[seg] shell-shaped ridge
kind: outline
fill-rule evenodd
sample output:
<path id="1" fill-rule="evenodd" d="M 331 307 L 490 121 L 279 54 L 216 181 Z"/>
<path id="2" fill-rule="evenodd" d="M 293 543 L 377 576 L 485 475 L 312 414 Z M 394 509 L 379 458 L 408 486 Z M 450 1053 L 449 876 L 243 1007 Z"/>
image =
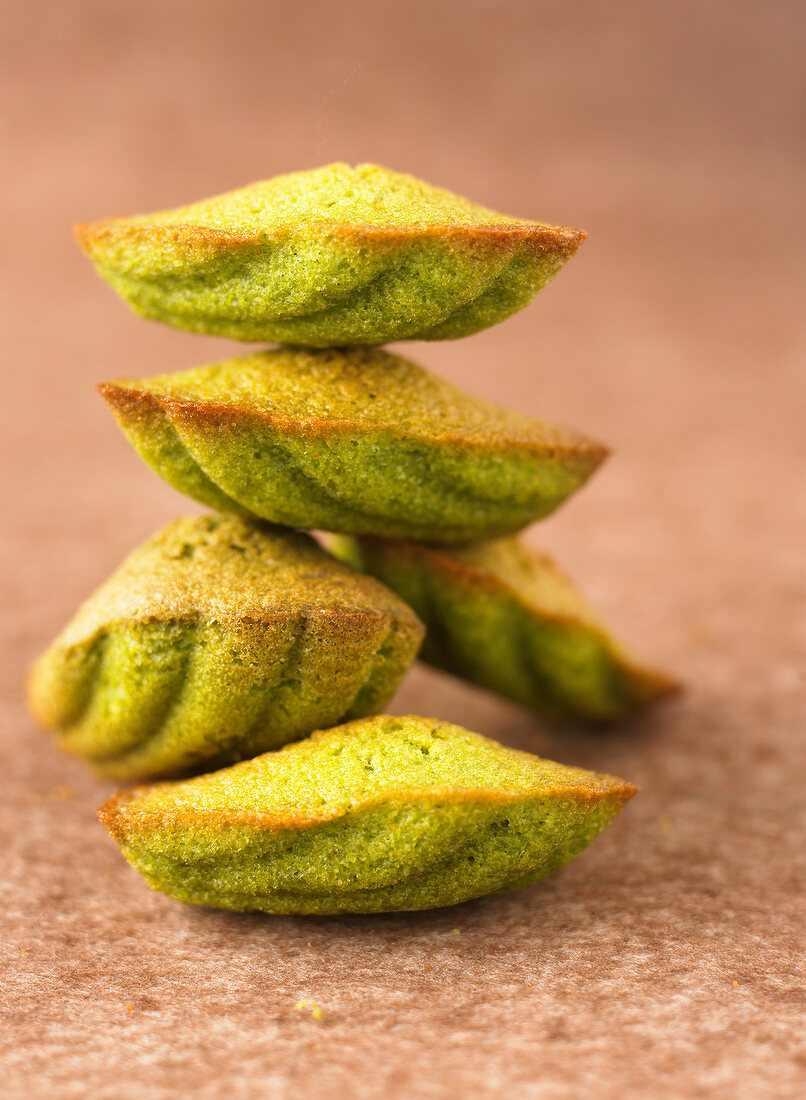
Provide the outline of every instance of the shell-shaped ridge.
<path id="1" fill-rule="evenodd" d="M 115 797 L 99 813 L 127 857 L 154 887 L 184 901 L 227 908 L 304 913 L 376 912 L 444 905 L 534 882 L 576 856 L 616 814 L 635 789 L 621 780 L 555 764 L 502 746 L 452 725 L 414 716 L 394 717 L 383 715 L 317 733 L 306 740 L 224 770 L 186 781 L 139 788 Z"/>
<path id="2" fill-rule="evenodd" d="M 308 172 L 294 173 L 174 210 L 77 227 L 78 240 L 105 279 L 141 314 L 182 328 L 248 340 L 269 340 L 318 347 L 352 344 L 379 345 L 395 339 L 455 339 L 496 323 L 526 304 L 571 256 L 585 235 L 565 227 L 511 218 L 410 177 L 374 166 L 332 165 Z M 506 294 L 491 292 L 503 271 L 509 267 Z"/>
<path id="3" fill-rule="evenodd" d="M 516 539 L 507 538 L 461 547 L 434 547 L 412 542 L 367 537 L 333 546 L 336 551 L 392 588 L 415 609 L 427 628 L 420 658 L 435 666 L 550 717 L 597 722 L 621 718 L 645 704 L 673 693 L 679 687 L 670 676 L 640 664 L 609 632 L 568 577 L 548 558 L 532 551 Z"/>
<path id="4" fill-rule="evenodd" d="M 35 716 L 59 732 L 62 745 L 110 777 L 126 780 L 193 773 L 272 749 L 355 714 L 375 713 L 387 703 L 419 648 L 423 626 L 407 606 L 383 586 L 338 563 L 307 536 L 232 516 L 212 515 L 176 521 L 130 555 L 116 573 L 86 603 L 33 668 L 29 695 Z"/>
<path id="5" fill-rule="evenodd" d="M 124 430 L 144 459 L 172 485 L 205 503 L 247 512 L 287 526 L 443 542 L 470 541 L 514 532 L 550 512 L 586 481 L 606 455 L 606 449 L 580 434 L 507 411 L 461 391 L 405 359 L 378 350 L 289 348 L 259 353 L 172 375 L 107 383 L 100 387 Z"/>

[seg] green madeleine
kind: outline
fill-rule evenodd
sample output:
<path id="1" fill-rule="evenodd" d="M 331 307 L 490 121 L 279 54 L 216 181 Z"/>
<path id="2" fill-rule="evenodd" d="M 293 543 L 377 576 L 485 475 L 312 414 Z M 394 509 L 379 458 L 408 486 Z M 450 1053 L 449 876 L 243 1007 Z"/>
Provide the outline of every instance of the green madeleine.
<path id="1" fill-rule="evenodd" d="M 433 908 L 530 884 L 568 862 L 591 842 L 636 790 L 620 779 L 554 763 L 503 746 L 462 728 L 430 719 L 381 715 L 314 734 L 304 741 L 206 776 L 123 791 L 104 805 L 98 815 L 127 858 L 152 887 L 182 901 L 229 909 L 305 914 L 362 913 Z"/>
<path id="2" fill-rule="evenodd" d="M 526 305 L 574 253 L 585 234 L 575 230 L 505 216 L 411 177 L 369 164 L 354 166 L 337 163 L 317 169 L 284 175 L 184 207 L 155 214 L 118 218 L 76 227 L 77 239 L 100 273 L 139 314 L 185 329 L 253 341 L 270 341 L 311 346 L 375 345 L 398 339 L 451 339 L 465 336 L 497 323 Z"/>
<path id="3" fill-rule="evenodd" d="M 325 553 L 307 535 L 233 517 L 207 515 L 174 521 L 128 557 L 117 571 L 85 604 L 33 668 L 28 692 L 32 711 L 43 724 L 58 730 L 65 749 L 88 760 L 100 773 L 122 781 L 174 775 L 221 766 L 282 745 L 324 725 L 379 712 L 390 699 L 422 640 L 422 624 L 403 602 L 372 578 L 362 576 Z"/>
<path id="4" fill-rule="evenodd" d="M 363 568 L 397 592 L 415 610 L 427 627 L 421 654 L 422 660 L 551 717 L 590 720 L 613 720 L 677 688 L 667 676 L 639 664 L 609 634 L 572 583 L 548 557 L 537 554 L 513 537 L 462 547 L 439 547 L 373 538 L 334 540 L 332 549 L 358 568 Z"/>
<path id="5" fill-rule="evenodd" d="M 584 483 L 607 453 L 604 448 L 581 435 L 505 410 L 463 392 L 410 361 L 377 349 L 316 349 L 281 348 L 178 373 L 139 380 L 118 380 L 99 387 L 130 440 L 145 460 L 174 487 L 213 508 L 254 514 L 289 526 L 440 541 L 466 541 L 514 532 L 552 510 Z"/>

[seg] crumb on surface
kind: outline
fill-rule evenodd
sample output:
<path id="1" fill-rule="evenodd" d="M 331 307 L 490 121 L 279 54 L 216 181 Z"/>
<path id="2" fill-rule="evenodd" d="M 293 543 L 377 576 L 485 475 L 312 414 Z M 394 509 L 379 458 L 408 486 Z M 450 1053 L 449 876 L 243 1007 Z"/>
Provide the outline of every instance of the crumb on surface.
<path id="1" fill-rule="evenodd" d="M 326 1011 L 315 1001 L 311 1000 L 299 1000 L 294 1007 L 294 1011 L 301 1012 L 308 1009 L 312 1019 L 317 1021 L 323 1019 Z"/>

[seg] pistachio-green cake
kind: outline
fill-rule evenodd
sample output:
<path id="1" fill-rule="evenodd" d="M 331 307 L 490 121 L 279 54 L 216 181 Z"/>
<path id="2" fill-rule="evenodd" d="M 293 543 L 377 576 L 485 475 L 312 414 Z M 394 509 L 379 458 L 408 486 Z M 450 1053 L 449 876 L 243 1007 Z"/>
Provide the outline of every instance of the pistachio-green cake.
<path id="1" fill-rule="evenodd" d="M 311 346 L 375 345 L 398 339 L 451 339 L 466 336 L 499 322 L 526 305 L 574 253 L 585 234 L 572 229 L 505 216 L 411 177 L 367 163 L 356 167 L 338 162 L 318 169 L 284 175 L 190 205 L 158 213 L 114 219 L 76 227 L 77 238 L 99 272 L 139 314 L 185 329 L 252 341 L 273 341 Z"/>
<path id="2" fill-rule="evenodd" d="M 144 459 L 175 488 L 216 509 L 251 513 L 288 526 L 446 541 L 472 540 L 515 531 L 552 510 L 587 479 L 607 453 L 603 447 L 577 433 L 513 413 L 466 394 L 408 360 L 377 349 L 314 349 L 282 348 L 170 375 L 106 383 L 99 387 L 126 434 Z"/>
<path id="3" fill-rule="evenodd" d="M 29 690 L 31 708 L 42 724 L 60 731 L 62 744 L 69 751 L 88 760 L 102 774 L 121 780 L 177 775 L 230 763 L 295 740 L 322 726 L 378 712 L 388 702 L 421 643 L 422 625 L 410 609 L 381 584 L 326 555 L 308 536 L 239 518 L 207 515 L 174 521 L 131 555 L 88 601 L 34 667 Z"/>
<path id="4" fill-rule="evenodd" d="M 433 908 L 530 884 L 569 861 L 590 843 L 636 790 L 619 779 L 553 763 L 500 745 L 461 728 L 431 719 L 382 715 L 324 731 L 298 743 L 210 775 L 121 792 L 104 805 L 98 814 L 126 857 L 153 887 L 181 901 L 230 909 L 306 914 L 362 913 Z"/>
<path id="5" fill-rule="evenodd" d="M 333 541 L 333 550 L 381 580 L 411 605 L 426 625 L 426 636 L 421 653 L 422 660 L 549 716 L 592 721 L 617 719 L 646 703 L 675 690 L 676 684 L 664 674 L 640 665 L 608 632 L 568 577 L 548 557 L 535 553 L 514 537 L 461 547 L 436 547 L 410 542 L 364 538 Z"/>

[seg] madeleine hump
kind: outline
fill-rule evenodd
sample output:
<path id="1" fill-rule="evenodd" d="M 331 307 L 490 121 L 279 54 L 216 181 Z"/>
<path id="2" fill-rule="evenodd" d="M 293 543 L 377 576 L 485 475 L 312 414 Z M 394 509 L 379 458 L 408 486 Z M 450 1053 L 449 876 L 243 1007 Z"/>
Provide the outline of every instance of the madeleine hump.
<path id="1" fill-rule="evenodd" d="M 250 513 L 285 525 L 353 534 L 369 534 L 437 541 L 469 541 L 514 532 L 554 509 L 587 480 L 606 455 L 606 449 L 581 434 L 514 413 L 467 394 L 406 359 L 378 349 L 317 349 L 285 348 L 235 358 L 201 368 L 138 380 L 118 380 L 98 386 L 124 431 L 143 458 L 171 485 L 206 505 L 224 511 Z"/>
<path id="2" fill-rule="evenodd" d="M 205 515 L 174 521 L 129 556 L 113 576 L 83 604 L 74 618 L 34 666 L 29 685 L 30 709 L 43 724 L 59 731 L 63 748 L 89 761 L 100 774 L 123 781 L 187 774 L 232 763 L 303 737 L 316 728 L 382 711 L 416 654 L 424 629 L 414 613 L 382 584 L 349 568 L 323 551 L 309 536 L 232 516 Z"/>
<path id="3" fill-rule="evenodd" d="M 525 306 L 572 256 L 586 234 L 572 229 L 502 215 L 412 177 L 370 164 L 355 166 L 337 163 L 317 169 L 287 174 L 174 210 L 76 225 L 76 237 L 100 274 L 139 314 L 184 329 L 250 341 L 272 341 L 310 346 L 375 345 L 402 339 L 442 340 L 467 336 L 499 322 Z"/>
<path id="4" fill-rule="evenodd" d="M 421 653 L 422 660 L 468 681 L 498 693 L 551 718 L 611 721 L 676 690 L 678 685 L 664 674 L 640 664 L 612 637 L 568 577 L 547 556 L 536 553 L 519 540 L 508 538 L 462 547 L 437 547 L 406 541 L 364 538 L 332 540 L 332 549 L 345 560 L 377 577 L 410 604 L 426 624 L 426 636 Z"/>
<path id="5" fill-rule="evenodd" d="M 100 809 L 99 817 L 131 863 L 155 889 L 181 901 L 227 909 L 303 914 L 371 913 L 434 908 L 530 884 L 573 859 L 609 823 L 636 789 L 619 779 L 557 764 L 501 745 L 453 725 L 425 718 L 382 715 L 313 734 L 311 738 L 212 774 L 123 791 Z"/>

